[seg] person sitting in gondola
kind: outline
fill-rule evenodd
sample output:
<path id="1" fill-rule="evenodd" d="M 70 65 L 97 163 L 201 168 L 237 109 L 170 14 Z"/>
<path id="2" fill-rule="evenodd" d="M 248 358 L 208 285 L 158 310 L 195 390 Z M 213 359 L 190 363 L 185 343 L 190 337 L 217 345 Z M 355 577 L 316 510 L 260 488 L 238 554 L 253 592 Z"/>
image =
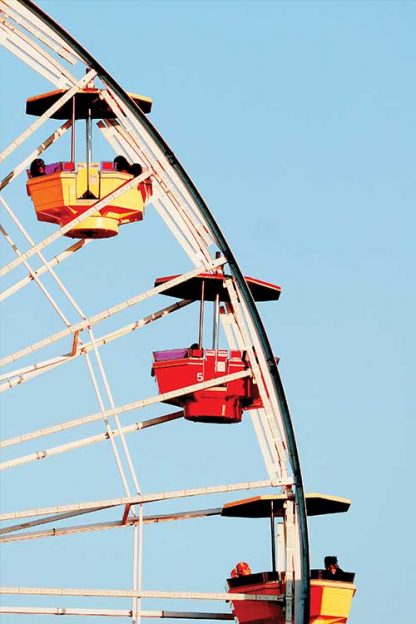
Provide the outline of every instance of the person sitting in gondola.
<path id="1" fill-rule="evenodd" d="M 335 580 L 339 580 L 343 574 L 343 570 L 339 567 L 338 560 L 336 556 L 326 556 L 324 559 L 324 563 L 326 574 L 328 579 Z"/>
<path id="2" fill-rule="evenodd" d="M 130 164 L 124 156 L 119 155 L 114 158 L 113 164 L 114 162 L 114 169 L 119 172 L 128 173 L 134 176 L 134 177 L 138 177 L 142 173 L 143 169 L 141 163 L 136 163 Z"/>
<path id="3" fill-rule="evenodd" d="M 31 178 L 37 177 L 45 175 L 45 164 L 43 160 L 39 158 L 35 158 L 30 165 L 30 170 L 29 168 Z"/>
<path id="4" fill-rule="evenodd" d="M 118 171 L 124 173 L 131 173 L 131 167 L 127 160 L 124 156 L 120 155 L 119 155 L 114 158 L 113 162 L 115 171 Z"/>
<path id="5" fill-rule="evenodd" d="M 194 342 L 188 348 L 185 357 L 197 357 L 199 358 L 203 356 L 203 351 L 200 347 L 198 343 Z"/>
<path id="6" fill-rule="evenodd" d="M 252 573 L 250 566 L 245 562 L 239 562 L 236 566 L 231 572 L 230 576 L 232 578 L 251 575 Z"/>
<path id="7" fill-rule="evenodd" d="M 143 169 L 141 164 L 139 163 L 133 163 L 130 167 L 130 172 L 134 177 L 138 177 L 142 173 Z"/>

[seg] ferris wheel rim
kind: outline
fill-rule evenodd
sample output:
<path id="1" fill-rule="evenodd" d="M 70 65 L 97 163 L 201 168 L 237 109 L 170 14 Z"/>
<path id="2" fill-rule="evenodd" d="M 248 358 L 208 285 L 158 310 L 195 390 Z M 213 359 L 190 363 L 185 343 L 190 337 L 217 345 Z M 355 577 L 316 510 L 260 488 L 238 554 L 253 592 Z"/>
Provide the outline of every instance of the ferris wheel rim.
<path id="1" fill-rule="evenodd" d="M 214 235 L 217 244 L 227 259 L 232 274 L 238 285 L 266 357 L 267 363 L 282 413 L 288 445 L 288 449 L 295 482 L 302 546 L 301 553 L 302 559 L 301 563 L 302 575 L 301 601 L 303 605 L 303 615 L 305 624 L 309 621 L 309 553 L 306 508 L 303 486 L 303 482 L 298 451 L 288 405 L 280 376 L 266 332 L 254 301 L 233 253 L 205 201 L 190 177 L 167 143 L 152 124 L 119 84 L 87 50 L 46 13 L 30 0 L 19 0 L 20 4 L 30 11 L 50 28 L 58 34 L 85 65 L 96 71 L 98 76 L 114 91 L 124 104 L 139 121 L 160 147 L 193 198 Z"/>

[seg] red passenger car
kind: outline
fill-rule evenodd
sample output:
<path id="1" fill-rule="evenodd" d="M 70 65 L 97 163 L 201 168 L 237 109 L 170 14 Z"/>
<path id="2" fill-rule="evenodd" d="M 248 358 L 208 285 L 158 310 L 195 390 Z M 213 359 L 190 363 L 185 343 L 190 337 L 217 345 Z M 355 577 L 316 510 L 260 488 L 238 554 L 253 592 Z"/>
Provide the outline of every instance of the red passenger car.
<path id="1" fill-rule="evenodd" d="M 223 350 L 194 349 L 190 348 L 154 352 L 154 359 L 152 374 L 156 377 L 160 394 L 163 394 L 206 382 L 229 375 L 250 370 L 245 352 L 236 350 L 229 351 Z M 223 423 L 237 423 L 241 421 L 243 409 L 252 403 L 257 393 L 249 373 L 247 376 L 213 385 L 172 398 L 168 399 L 164 402 L 182 407 L 187 420 L 202 422 Z"/>

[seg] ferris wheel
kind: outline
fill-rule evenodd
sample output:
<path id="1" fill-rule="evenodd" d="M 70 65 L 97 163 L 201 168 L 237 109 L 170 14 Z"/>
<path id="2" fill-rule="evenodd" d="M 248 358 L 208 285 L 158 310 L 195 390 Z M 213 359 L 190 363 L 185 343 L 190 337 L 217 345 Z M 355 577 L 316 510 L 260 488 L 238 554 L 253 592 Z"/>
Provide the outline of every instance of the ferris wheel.
<path id="1" fill-rule="evenodd" d="M 6 317 L 0 386 L 3 395 L 2 478 L 5 499 L 0 534 L 4 556 L 13 563 L 9 579 L 23 579 L 0 589 L 9 602 L 0 607 L 2 616 L 60 615 L 110 618 L 138 623 L 147 618 L 300 624 L 346 622 L 355 588 L 352 574 L 332 579 L 310 572 L 307 515 L 347 511 L 349 500 L 305 492 L 292 424 L 275 357 L 255 303 L 278 301 L 281 288 L 260 278 L 243 276 L 229 246 L 202 197 L 176 156 L 149 120 L 152 102 L 147 96 L 127 93 L 75 39 L 29 0 L 1 0 L 1 41 L 11 60 L 27 65 L 28 84 L 39 84 L 39 92 L 26 94 L 26 116 L 17 102 L 9 114 L 21 122 L 21 129 L 1 152 L 4 173 L 0 196 L 5 263 L 0 270 L 4 283 L 0 296 Z M 246 518 L 265 518 L 271 525 L 271 565 L 267 571 L 221 569 L 226 542 L 233 539 L 233 523 L 246 523 L 244 542 L 249 542 L 253 524 Z M 203 575 L 194 573 L 202 558 L 217 566 L 228 586 L 207 592 Z M 188 563 L 184 574 L 179 562 L 167 561 L 172 540 Z M 253 462 L 232 460 L 252 452 Z"/>

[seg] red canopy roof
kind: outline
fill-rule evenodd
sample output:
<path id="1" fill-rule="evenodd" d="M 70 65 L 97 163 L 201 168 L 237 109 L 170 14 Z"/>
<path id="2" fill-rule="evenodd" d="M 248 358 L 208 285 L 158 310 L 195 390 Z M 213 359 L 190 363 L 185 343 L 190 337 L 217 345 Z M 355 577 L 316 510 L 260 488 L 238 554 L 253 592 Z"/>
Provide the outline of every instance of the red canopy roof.
<path id="1" fill-rule="evenodd" d="M 102 90 L 95 88 L 85 88 L 75 93 L 75 105 L 76 119 L 86 119 L 88 115 L 88 110 L 91 109 L 91 115 L 93 119 L 114 119 L 115 115 L 106 102 L 99 97 Z M 67 90 L 65 89 L 60 89 L 45 93 L 28 98 L 26 104 L 26 113 L 30 115 L 40 116 L 48 110 L 54 103 L 58 101 Z M 72 115 L 72 98 L 62 105 L 52 116 L 52 118 L 63 120 L 71 119 Z M 129 93 L 129 95 L 144 113 L 149 113 L 152 105 L 152 99 L 145 96 Z"/>
<path id="2" fill-rule="evenodd" d="M 225 302 L 229 301 L 228 292 L 224 284 L 224 280 L 230 276 L 219 273 L 215 274 L 207 273 L 202 273 L 182 283 L 167 289 L 162 294 L 189 300 L 201 300 L 202 283 L 205 283 L 204 299 L 210 301 L 214 301 L 218 293 L 221 301 Z M 255 301 L 267 301 L 278 300 L 281 292 L 280 286 L 247 276 L 244 277 L 249 287 Z M 179 276 L 173 275 L 171 276 L 161 277 L 156 279 L 155 286 L 159 286 Z"/>
<path id="3" fill-rule="evenodd" d="M 283 516 L 284 504 L 287 499 L 285 495 L 262 495 L 225 504 L 222 509 L 221 516 L 236 517 L 259 518 L 270 517 L 272 506 L 275 516 Z M 305 497 L 307 512 L 308 516 L 347 512 L 351 504 L 351 500 L 335 496 L 318 493 L 306 493 Z"/>

